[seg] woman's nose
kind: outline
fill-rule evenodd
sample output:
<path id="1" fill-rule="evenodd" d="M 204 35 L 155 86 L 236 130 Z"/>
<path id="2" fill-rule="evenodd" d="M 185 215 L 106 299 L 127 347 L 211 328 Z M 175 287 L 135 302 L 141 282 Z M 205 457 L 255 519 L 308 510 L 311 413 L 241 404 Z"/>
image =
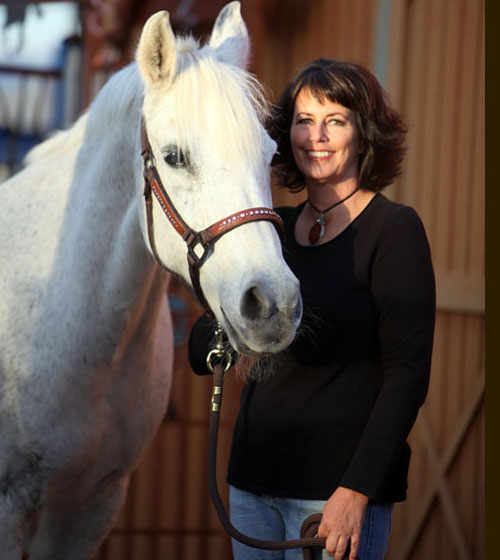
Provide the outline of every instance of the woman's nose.
<path id="1" fill-rule="evenodd" d="M 310 138 L 309 136 L 310 141 L 319 142 L 324 142 L 328 141 L 328 135 L 326 129 L 323 125 L 318 125 L 320 126 L 315 126 L 310 129 Z"/>

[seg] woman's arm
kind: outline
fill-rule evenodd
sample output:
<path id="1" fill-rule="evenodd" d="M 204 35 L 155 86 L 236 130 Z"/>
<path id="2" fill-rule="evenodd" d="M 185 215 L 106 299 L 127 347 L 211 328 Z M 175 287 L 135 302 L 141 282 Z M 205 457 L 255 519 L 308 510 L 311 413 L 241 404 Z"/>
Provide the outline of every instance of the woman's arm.
<path id="1" fill-rule="evenodd" d="M 383 383 L 356 451 L 340 485 L 325 504 L 318 536 L 327 537 L 326 549 L 329 555 L 342 558 L 350 541 L 349 560 L 356 559 L 368 498 L 376 499 L 386 483 L 390 483 L 391 472 L 398 459 L 414 421 L 427 393 L 432 349 L 435 314 L 435 283 L 428 242 L 420 219 L 411 208 L 401 206 L 392 222 L 386 225 L 377 248 L 371 272 L 371 287 L 378 316 L 378 331 L 383 372 Z"/>
<path id="2" fill-rule="evenodd" d="M 435 316 L 435 282 L 429 247 L 423 226 L 416 212 L 408 207 L 402 206 L 384 227 L 377 246 L 371 271 L 371 289 L 378 317 L 378 332 L 383 379 L 382 385 L 357 448 L 340 484 L 376 500 L 386 484 L 390 484 L 392 471 L 406 450 L 405 442 L 427 394 L 432 351 Z"/>

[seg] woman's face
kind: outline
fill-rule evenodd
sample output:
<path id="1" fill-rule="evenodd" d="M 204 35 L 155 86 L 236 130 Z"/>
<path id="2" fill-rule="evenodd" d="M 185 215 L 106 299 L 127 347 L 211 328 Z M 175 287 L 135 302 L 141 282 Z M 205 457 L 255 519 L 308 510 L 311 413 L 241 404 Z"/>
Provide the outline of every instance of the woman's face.
<path id="1" fill-rule="evenodd" d="M 355 112 L 324 97 L 320 103 L 308 89 L 302 89 L 297 96 L 290 133 L 291 145 L 296 164 L 305 177 L 306 182 L 311 179 L 317 182 L 338 183 L 348 179 L 357 179 L 358 160 L 362 145 L 355 118 Z"/>

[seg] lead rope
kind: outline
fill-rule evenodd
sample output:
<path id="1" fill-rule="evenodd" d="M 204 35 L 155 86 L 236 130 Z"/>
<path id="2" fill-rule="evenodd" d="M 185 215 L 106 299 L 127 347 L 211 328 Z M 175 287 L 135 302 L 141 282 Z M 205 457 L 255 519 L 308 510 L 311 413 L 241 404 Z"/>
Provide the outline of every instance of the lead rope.
<path id="1" fill-rule="evenodd" d="M 217 453 L 218 431 L 223 392 L 223 384 L 225 375 L 232 366 L 232 358 L 229 352 L 225 350 L 223 344 L 221 327 L 217 324 L 216 331 L 216 346 L 208 353 L 206 362 L 208 368 L 213 374 L 213 387 L 210 416 L 209 431 L 209 449 L 208 472 L 210 494 L 217 513 L 223 527 L 230 536 L 242 543 L 253 548 L 269 550 L 303 549 L 303 560 L 314 560 L 314 547 L 325 548 L 326 539 L 315 536 L 321 520 L 321 513 L 314 514 L 305 519 L 301 528 L 301 538 L 287 541 L 264 541 L 250 537 L 240 532 L 233 526 L 228 517 L 217 487 L 216 467 Z"/>

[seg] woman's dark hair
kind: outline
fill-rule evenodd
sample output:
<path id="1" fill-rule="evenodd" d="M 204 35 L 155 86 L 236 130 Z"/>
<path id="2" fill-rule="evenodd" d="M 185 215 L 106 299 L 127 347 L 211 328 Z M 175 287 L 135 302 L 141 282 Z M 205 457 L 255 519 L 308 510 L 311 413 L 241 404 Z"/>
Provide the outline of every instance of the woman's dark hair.
<path id="1" fill-rule="evenodd" d="M 360 187 L 375 191 L 379 191 L 391 184 L 401 172 L 401 166 L 406 150 L 404 143 L 407 130 L 400 115 L 389 106 L 386 93 L 372 73 L 358 64 L 321 58 L 305 65 L 286 87 L 279 100 L 273 113 L 270 128 L 271 135 L 278 142 L 278 152 L 273 161 L 273 170 L 279 185 L 297 193 L 305 187 L 304 177 L 295 163 L 290 142 L 290 130 L 293 118 L 295 102 L 300 91 L 305 87 L 320 101 L 326 98 L 333 102 L 338 103 L 355 112 L 357 126 L 365 148 L 359 158 L 358 169 L 358 182 Z"/>

